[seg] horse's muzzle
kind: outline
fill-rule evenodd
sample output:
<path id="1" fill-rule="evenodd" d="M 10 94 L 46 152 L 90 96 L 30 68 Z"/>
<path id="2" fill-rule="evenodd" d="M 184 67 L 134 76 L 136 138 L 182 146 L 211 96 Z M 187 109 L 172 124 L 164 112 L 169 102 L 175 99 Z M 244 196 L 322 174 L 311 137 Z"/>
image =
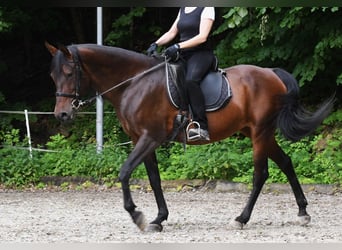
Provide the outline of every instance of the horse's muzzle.
<path id="1" fill-rule="evenodd" d="M 61 112 L 56 113 L 55 111 L 55 116 L 58 120 L 62 122 L 66 122 L 70 121 L 74 119 L 74 113 L 72 112 L 68 113 L 70 112 L 61 111 L 63 112 Z"/>

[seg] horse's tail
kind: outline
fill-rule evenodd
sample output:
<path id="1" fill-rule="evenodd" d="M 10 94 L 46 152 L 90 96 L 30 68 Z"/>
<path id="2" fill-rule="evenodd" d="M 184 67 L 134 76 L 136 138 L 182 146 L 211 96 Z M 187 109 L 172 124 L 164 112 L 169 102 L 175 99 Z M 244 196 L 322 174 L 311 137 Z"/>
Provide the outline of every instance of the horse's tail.
<path id="1" fill-rule="evenodd" d="M 300 104 L 299 99 L 299 87 L 297 82 L 295 78 L 289 73 L 284 70 L 276 68 L 272 71 L 280 78 L 287 88 L 287 93 L 283 96 L 281 96 L 281 108 L 278 115 L 277 120 L 277 126 L 285 138 L 295 142 L 308 135 L 312 133 L 330 113 L 333 107 L 335 99 L 335 94 L 323 103 L 320 106 L 316 111 L 312 112 L 308 111 Z"/>

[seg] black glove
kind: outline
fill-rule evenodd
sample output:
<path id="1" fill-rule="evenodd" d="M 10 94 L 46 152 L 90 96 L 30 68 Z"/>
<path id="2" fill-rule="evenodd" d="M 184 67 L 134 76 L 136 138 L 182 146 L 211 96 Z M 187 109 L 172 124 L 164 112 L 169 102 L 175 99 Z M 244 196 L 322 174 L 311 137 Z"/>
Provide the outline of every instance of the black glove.
<path id="1" fill-rule="evenodd" d="M 179 44 L 175 44 L 171 46 L 166 49 L 165 52 L 164 51 L 166 57 L 174 61 L 176 61 L 178 59 L 179 53 L 178 53 L 180 48 Z"/>
<path id="2" fill-rule="evenodd" d="M 147 55 L 150 56 L 151 56 L 156 53 L 156 51 L 158 46 L 154 41 L 154 44 L 153 42 L 147 50 Z"/>

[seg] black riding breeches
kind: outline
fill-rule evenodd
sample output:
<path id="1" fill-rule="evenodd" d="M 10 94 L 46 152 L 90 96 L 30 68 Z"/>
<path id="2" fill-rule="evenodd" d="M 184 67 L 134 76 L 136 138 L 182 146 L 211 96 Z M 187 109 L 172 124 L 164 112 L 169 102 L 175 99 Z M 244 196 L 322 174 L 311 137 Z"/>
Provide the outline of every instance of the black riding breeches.
<path id="1" fill-rule="evenodd" d="M 188 99 L 192 110 L 193 116 L 193 120 L 198 122 L 200 124 L 201 128 L 207 130 L 208 128 L 208 124 L 206 115 L 205 110 L 205 104 L 204 97 L 199 84 L 204 77 L 210 69 L 214 61 L 214 55 L 212 51 L 207 50 L 203 51 L 197 51 L 184 53 L 183 59 L 185 60 L 186 64 L 186 70 L 185 85 Z"/>

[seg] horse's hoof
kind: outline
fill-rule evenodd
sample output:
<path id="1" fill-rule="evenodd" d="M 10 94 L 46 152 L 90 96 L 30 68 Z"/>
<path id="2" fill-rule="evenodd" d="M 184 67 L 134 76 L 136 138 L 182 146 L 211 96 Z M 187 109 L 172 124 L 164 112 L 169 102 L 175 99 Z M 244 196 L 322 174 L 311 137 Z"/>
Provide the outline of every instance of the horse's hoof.
<path id="1" fill-rule="evenodd" d="M 139 211 L 136 211 L 134 214 L 133 220 L 134 222 L 138 227 L 141 231 L 144 231 L 146 227 L 147 223 L 145 217 L 143 213 Z"/>
<path id="2" fill-rule="evenodd" d="M 299 225 L 304 226 L 305 226 L 310 223 L 311 219 L 311 216 L 307 215 L 303 215 L 305 216 L 299 216 Z"/>
<path id="3" fill-rule="evenodd" d="M 145 230 L 147 232 L 161 232 L 163 230 L 163 226 L 160 224 L 149 224 Z"/>
<path id="4" fill-rule="evenodd" d="M 231 229 L 242 230 L 244 225 L 244 224 L 236 220 L 232 220 L 229 224 Z"/>

